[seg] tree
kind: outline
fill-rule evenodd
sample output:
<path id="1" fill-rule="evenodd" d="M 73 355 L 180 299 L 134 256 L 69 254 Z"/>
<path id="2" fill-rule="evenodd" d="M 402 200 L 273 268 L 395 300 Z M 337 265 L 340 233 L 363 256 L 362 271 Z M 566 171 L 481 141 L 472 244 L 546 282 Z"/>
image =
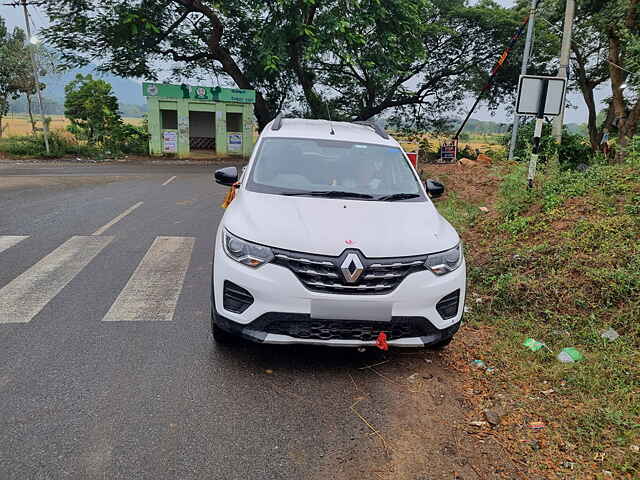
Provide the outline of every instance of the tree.
<path id="1" fill-rule="evenodd" d="M 85 76 L 78 74 L 75 79 L 65 86 L 65 115 L 72 123 L 67 127 L 76 137 L 86 140 L 92 145 L 103 142 L 106 137 L 110 137 L 122 124 L 118 109 L 118 102 L 111 89 L 111 85 L 103 80 L 95 79 L 90 75 Z"/>
<path id="2" fill-rule="evenodd" d="M 627 145 L 636 132 L 640 121 L 640 75 L 629 76 L 629 70 L 640 73 L 640 0 L 614 0 L 608 5 L 610 16 L 606 31 L 609 42 L 609 68 L 612 92 L 612 110 L 615 116 L 615 125 L 618 131 L 618 147 L 616 153 L 616 160 L 619 164 L 624 161 Z M 624 84 L 628 84 L 628 89 L 624 89 Z"/>
<path id="3" fill-rule="evenodd" d="M 584 99 L 588 111 L 587 128 L 592 151 L 599 149 L 605 131 L 617 130 L 620 147 L 617 152 L 619 162 L 624 154 L 624 146 L 637 129 L 640 112 L 633 113 L 638 97 L 640 82 L 633 83 L 627 72 L 640 70 L 640 41 L 638 19 L 638 0 L 584 0 L 576 3 L 576 11 L 571 48 L 571 72 L 569 86 L 580 91 Z M 550 32 L 561 32 L 565 4 L 565 0 L 544 1 L 545 8 L 543 15 L 553 26 Z M 611 81 L 612 95 L 604 116 L 599 116 L 594 92 Z M 623 83 L 629 83 L 629 89 L 624 93 Z"/>
<path id="4" fill-rule="evenodd" d="M 487 0 L 470 7 L 465 0 L 329 0 L 322 2 L 318 0 L 146 0 L 139 2 L 112 0 L 91 3 L 84 0 L 43 1 L 52 24 L 45 33 L 46 39 L 63 52 L 66 61 L 77 65 L 92 61 L 100 64 L 100 69 L 122 75 L 157 79 L 164 62 L 173 61 L 173 76 L 192 78 L 213 75 L 238 87 L 256 90 L 255 113 L 261 128 L 284 108 L 315 118 L 327 117 L 329 110 L 335 118 L 365 119 L 391 109 L 407 109 L 417 116 L 451 114 L 466 92 L 478 90 L 486 79 L 486 73 L 518 25 L 516 13 Z M 503 75 L 489 98 L 495 106 L 503 97 L 512 95 L 516 75 Z"/>
<path id="5" fill-rule="evenodd" d="M 18 94 L 25 94 L 27 105 L 27 112 L 29 116 L 33 134 L 37 132 L 36 122 L 33 116 L 32 102 L 32 98 L 37 92 L 35 78 L 33 72 L 33 67 L 30 61 L 31 55 L 30 49 L 35 49 L 34 56 L 38 64 L 39 76 L 41 77 L 47 74 L 47 70 L 41 67 L 42 62 L 37 61 L 46 53 L 44 49 L 28 43 L 24 31 L 17 27 L 14 31 L 14 55 L 18 58 L 24 59 L 18 62 L 14 71 L 14 83 Z M 39 84 L 40 90 L 46 89 L 46 85 L 41 82 Z"/>
<path id="6" fill-rule="evenodd" d="M 24 44 L 24 32 L 17 27 L 11 35 L 7 30 L 4 20 L 0 16 L 0 138 L 5 130 L 2 126 L 2 119 L 8 113 L 10 100 L 14 100 L 18 98 L 20 94 L 20 79 L 24 77 L 29 66 L 28 61 L 28 56 L 23 55 L 22 47 Z"/>

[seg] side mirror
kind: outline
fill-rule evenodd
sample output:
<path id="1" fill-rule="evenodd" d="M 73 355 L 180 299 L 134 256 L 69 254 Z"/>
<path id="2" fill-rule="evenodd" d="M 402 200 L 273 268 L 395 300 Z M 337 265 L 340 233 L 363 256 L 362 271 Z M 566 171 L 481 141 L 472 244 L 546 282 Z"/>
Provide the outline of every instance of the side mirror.
<path id="1" fill-rule="evenodd" d="M 233 166 L 231 167 L 227 167 L 217 170 L 214 175 L 215 182 L 219 184 L 230 186 L 238 181 L 238 172 L 237 167 Z"/>
<path id="2" fill-rule="evenodd" d="M 444 194 L 445 188 L 443 184 L 437 181 L 430 179 L 428 179 L 425 183 L 426 188 L 427 192 L 431 198 L 436 198 L 440 197 Z"/>

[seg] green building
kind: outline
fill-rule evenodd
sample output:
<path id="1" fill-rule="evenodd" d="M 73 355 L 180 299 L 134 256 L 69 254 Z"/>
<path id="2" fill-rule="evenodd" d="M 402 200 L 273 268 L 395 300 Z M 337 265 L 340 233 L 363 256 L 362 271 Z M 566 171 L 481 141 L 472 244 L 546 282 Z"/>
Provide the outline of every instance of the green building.
<path id="1" fill-rule="evenodd" d="M 217 87 L 178 85 L 159 83 L 143 83 L 143 95 L 147 98 L 150 139 L 150 154 L 155 155 L 174 154 L 182 158 L 201 152 L 206 154 L 250 156 L 253 146 L 253 106 L 255 102 L 255 91 Z"/>

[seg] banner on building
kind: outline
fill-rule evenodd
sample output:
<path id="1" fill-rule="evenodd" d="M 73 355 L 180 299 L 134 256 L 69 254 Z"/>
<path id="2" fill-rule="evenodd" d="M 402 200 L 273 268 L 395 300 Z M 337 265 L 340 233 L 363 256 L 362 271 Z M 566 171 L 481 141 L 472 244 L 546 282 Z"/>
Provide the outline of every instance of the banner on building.
<path id="1" fill-rule="evenodd" d="M 169 153 L 173 153 L 177 152 L 177 131 L 163 131 L 163 151 Z"/>
<path id="2" fill-rule="evenodd" d="M 242 152 L 242 134 L 238 133 L 228 133 L 228 153 L 238 153 Z"/>

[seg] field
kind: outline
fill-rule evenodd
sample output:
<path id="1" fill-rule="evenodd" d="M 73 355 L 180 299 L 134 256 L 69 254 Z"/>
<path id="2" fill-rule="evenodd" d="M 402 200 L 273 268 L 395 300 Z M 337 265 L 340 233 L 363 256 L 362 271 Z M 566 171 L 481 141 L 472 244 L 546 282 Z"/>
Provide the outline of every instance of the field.
<path id="1" fill-rule="evenodd" d="M 14 136 L 27 135 L 31 133 L 31 127 L 28 115 L 24 114 L 10 114 L 2 118 L 2 125 L 4 129 L 3 136 Z M 62 115 L 50 115 L 51 119 L 50 130 L 64 132 L 67 136 L 66 127 L 70 122 Z M 124 121 L 133 125 L 138 125 L 142 124 L 142 118 L 123 118 Z M 38 120 L 38 126 L 42 125 Z M 38 115 L 35 119 L 39 119 Z"/>
<path id="2" fill-rule="evenodd" d="M 467 136 L 468 140 L 459 140 L 459 152 L 467 147 L 474 152 L 477 148 L 482 153 L 489 151 L 503 150 L 504 148 L 501 144 L 502 135 L 498 134 L 474 134 Z M 418 142 L 426 138 L 431 146 L 430 151 L 434 152 L 438 151 L 442 143 L 451 141 L 450 137 L 427 134 L 417 138 L 411 138 L 400 134 L 394 133 L 394 137 L 400 142 L 405 151 L 412 152 L 418 151 Z"/>

